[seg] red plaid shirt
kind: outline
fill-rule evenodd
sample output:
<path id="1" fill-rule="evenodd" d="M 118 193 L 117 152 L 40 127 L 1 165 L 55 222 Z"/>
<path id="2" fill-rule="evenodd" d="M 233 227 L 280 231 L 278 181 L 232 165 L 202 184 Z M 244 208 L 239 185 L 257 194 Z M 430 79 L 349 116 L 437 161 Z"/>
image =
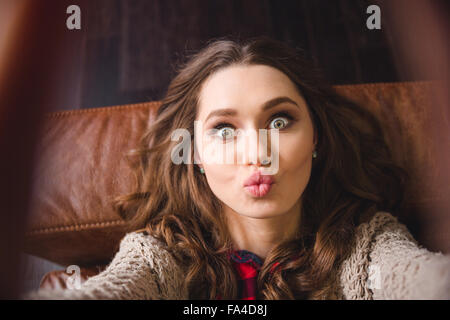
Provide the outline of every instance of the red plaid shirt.
<path id="1" fill-rule="evenodd" d="M 258 274 L 262 265 L 262 260 L 255 254 L 246 250 L 236 250 L 229 253 L 229 257 L 232 263 L 236 270 L 238 277 L 238 298 L 244 300 L 255 300 L 257 292 L 256 291 L 257 286 L 256 285 Z M 279 263 L 275 263 L 271 271 L 273 272 L 278 264 Z"/>

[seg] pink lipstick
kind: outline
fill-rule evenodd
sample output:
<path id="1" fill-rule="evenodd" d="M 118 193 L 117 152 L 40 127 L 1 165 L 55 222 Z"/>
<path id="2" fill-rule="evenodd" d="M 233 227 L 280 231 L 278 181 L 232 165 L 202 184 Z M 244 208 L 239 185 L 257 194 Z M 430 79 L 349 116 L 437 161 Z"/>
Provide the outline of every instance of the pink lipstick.
<path id="1" fill-rule="evenodd" d="M 272 187 L 272 184 L 274 184 L 274 178 L 270 175 L 262 175 L 260 171 L 256 171 L 256 172 L 252 174 L 249 178 L 245 180 L 244 185 L 244 189 L 251 195 L 255 197 L 263 197 L 268 194 Z"/>

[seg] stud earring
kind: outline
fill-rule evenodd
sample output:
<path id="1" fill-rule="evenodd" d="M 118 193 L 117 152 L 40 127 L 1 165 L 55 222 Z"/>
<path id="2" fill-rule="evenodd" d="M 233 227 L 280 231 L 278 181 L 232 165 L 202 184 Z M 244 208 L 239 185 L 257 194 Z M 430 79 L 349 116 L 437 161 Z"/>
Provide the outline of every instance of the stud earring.
<path id="1" fill-rule="evenodd" d="M 203 167 L 200 167 L 200 170 L 201 174 L 204 174 L 205 172 Z"/>
<path id="2" fill-rule="evenodd" d="M 313 158 L 317 158 L 317 153 L 315 149 L 312 156 Z"/>

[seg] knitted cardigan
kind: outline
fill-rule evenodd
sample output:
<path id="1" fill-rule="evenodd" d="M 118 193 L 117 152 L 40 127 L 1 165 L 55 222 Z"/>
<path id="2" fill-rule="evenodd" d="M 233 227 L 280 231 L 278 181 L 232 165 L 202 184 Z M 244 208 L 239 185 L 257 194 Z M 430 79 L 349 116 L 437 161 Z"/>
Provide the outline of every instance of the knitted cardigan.
<path id="1" fill-rule="evenodd" d="M 379 211 L 368 222 L 357 225 L 354 245 L 348 258 L 342 262 L 336 276 L 335 291 L 334 298 L 341 299 L 450 299 L 450 255 L 432 252 L 420 246 L 413 238 L 406 227 L 388 212 Z M 126 234 L 121 241 L 119 250 L 105 270 L 95 276 L 89 278 L 77 289 L 42 289 L 25 293 L 21 299 L 188 299 L 188 293 L 183 283 L 184 275 L 182 268 L 176 264 L 172 255 L 167 251 L 162 243 L 149 235 L 135 232 Z"/>

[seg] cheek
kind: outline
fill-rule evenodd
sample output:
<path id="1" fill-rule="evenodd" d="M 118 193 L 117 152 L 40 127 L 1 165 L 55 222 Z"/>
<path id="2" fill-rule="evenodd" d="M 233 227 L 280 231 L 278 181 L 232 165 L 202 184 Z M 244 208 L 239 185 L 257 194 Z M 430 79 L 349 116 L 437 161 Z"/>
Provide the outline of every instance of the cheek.
<path id="1" fill-rule="evenodd" d="M 310 177 L 312 162 L 313 139 L 312 135 L 299 132 L 298 134 L 287 136 L 280 138 L 280 167 L 284 174 L 284 176 L 287 180 L 289 187 L 299 188 L 303 190 L 308 182 Z"/>
<path id="2" fill-rule="evenodd" d="M 206 179 L 210 189 L 215 196 L 223 203 L 227 206 L 239 212 L 241 211 L 242 201 L 238 200 L 240 195 L 236 181 L 236 171 L 233 166 L 212 164 L 205 164 Z"/>
<path id="3" fill-rule="evenodd" d="M 227 198 L 227 195 L 233 192 L 232 186 L 236 176 L 236 171 L 234 166 L 224 162 L 222 156 L 224 144 L 220 144 L 209 136 L 204 135 L 201 143 L 199 143 L 200 136 L 196 139 L 198 155 L 202 165 L 205 170 L 205 176 L 209 186 L 214 194 L 220 199 Z"/>
<path id="4" fill-rule="evenodd" d="M 232 186 L 236 175 L 233 166 L 224 165 L 216 164 L 203 164 L 206 172 L 206 178 L 211 189 L 216 195 L 231 193 L 233 189 L 229 187 Z"/>
<path id="5" fill-rule="evenodd" d="M 283 161 L 284 169 L 288 169 L 294 167 L 303 167 L 308 160 L 312 158 L 313 140 L 312 135 L 307 132 L 299 131 L 297 133 L 280 137 L 280 157 Z"/>

